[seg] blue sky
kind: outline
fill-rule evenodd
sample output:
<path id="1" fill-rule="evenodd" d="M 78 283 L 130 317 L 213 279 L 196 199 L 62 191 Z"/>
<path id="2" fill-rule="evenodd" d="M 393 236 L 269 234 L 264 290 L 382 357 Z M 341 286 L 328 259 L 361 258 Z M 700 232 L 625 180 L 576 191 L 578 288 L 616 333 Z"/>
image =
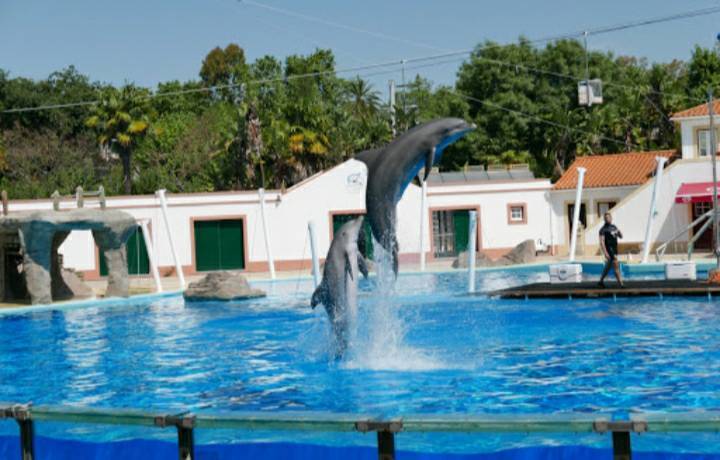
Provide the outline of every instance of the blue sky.
<path id="1" fill-rule="evenodd" d="M 17 76 L 40 78 L 71 64 L 95 80 L 115 83 L 132 82 L 148 86 L 172 79 L 187 80 L 196 78 L 203 57 L 213 46 L 236 42 L 245 49 L 249 60 L 267 54 L 283 57 L 290 54 L 311 52 L 316 46 L 330 47 L 336 52 L 338 67 L 352 67 L 370 63 L 436 54 L 432 49 L 409 42 L 419 42 L 440 50 L 460 50 L 470 48 L 488 38 L 502 43 L 516 40 L 519 35 L 536 38 L 717 5 L 718 0 L 604 0 L 600 1 L 566 0 L 395 0 L 307 0 L 256 0 L 263 3 L 355 27 L 404 38 L 407 42 L 392 41 L 311 22 L 230 0 L 0 0 L 0 67 Z M 647 57 L 651 61 L 666 61 L 676 58 L 688 58 L 694 45 L 712 46 L 720 29 L 720 14 L 645 27 L 591 38 L 590 48 Z M 423 69 L 419 72 L 436 83 L 452 83 L 458 64 L 454 63 Z M 376 87 L 384 90 L 386 80 L 401 77 L 395 74 L 370 77 Z"/>

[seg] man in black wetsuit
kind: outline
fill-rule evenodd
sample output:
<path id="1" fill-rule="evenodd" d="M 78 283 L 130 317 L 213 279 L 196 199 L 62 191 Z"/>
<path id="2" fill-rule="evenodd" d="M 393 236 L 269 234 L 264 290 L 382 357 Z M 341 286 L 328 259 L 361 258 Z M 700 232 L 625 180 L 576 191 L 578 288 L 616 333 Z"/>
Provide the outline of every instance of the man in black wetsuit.
<path id="1" fill-rule="evenodd" d="M 612 215 L 607 211 L 604 216 L 605 223 L 599 232 L 600 246 L 606 261 L 599 283 L 600 287 L 605 287 L 604 280 L 612 267 L 615 273 L 616 278 L 621 287 L 624 288 L 618 258 L 618 239 L 623 237 L 621 232 L 616 226 L 612 224 Z"/>

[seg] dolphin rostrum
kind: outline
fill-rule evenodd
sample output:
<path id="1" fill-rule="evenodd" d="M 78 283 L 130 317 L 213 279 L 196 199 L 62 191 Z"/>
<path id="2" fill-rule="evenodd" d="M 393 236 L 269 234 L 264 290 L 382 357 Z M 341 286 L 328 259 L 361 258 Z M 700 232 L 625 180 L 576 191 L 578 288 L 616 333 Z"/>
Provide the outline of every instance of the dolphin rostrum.
<path id="1" fill-rule="evenodd" d="M 366 193 L 366 205 L 367 215 L 374 238 L 392 255 L 394 275 L 398 275 L 398 245 L 396 235 L 396 206 L 410 182 L 418 175 L 420 169 L 424 167 L 423 181 L 427 179 L 432 167 L 439 161 L 445 148 L 476 127 L 459 118 L 441 118 L 416 126 L 399 136 L 383 148 L 369 150 L 359 153 L 354 157 L 367 165 L 368 173 Z"/>
<path id="2" fill-rule="evenodd" d="M 345 223 L 335 234 L 327 255 L 324 268 L 322 281 L 313 294 L 311 300 L 311 305 L 313 309 L 319 304 L 323 304 L 326 310 L 334 332 L 336 344 L 335 350 L 337 357 L 341 357 L 347 348 L 348 342 L 348 330 L 357 313 L 358 271 L 367 279 L 368 273 L 364 258 L 359 252 L 357 242 L 362 226 L 364 217 L 360 216 Z"/>

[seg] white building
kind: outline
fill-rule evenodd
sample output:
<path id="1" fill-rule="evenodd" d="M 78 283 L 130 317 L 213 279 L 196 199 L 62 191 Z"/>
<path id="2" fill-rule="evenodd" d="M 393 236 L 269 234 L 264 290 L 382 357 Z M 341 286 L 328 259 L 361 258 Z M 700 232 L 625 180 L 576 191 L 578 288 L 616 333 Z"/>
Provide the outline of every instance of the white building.
<path id="1" fill-rule="evenodd" d="M 700 105 L 673 115 L 672 120 L 677 123 L 681 134 L 681 152 L 664 151 L 620 154 L 578 158 L 555 185 L 552 192 L 553 214 L 559 217 L 559 223 L 553 227 L 562 252 L 567 253 L 569 244 L 569 219 L 577 177 L 577 167 L 583 166 L 587 169 L 583 199 L 585 209 L 581 208 L 585 230 L 579 235 L 578 254 L 598 254 L 598 235 L 604 211 L 612 209 L 613 219 L 625 235 L 620 245 L 620 252 L 631 253 L 641 252 L 650 211 L 656 166 L 655 157 L 665 157 L 669 160 L 663 172 L 654 216 L 650 241 L 653 248 L 676 237 L 668 250 L 685 251 L 690 240 L 700 228 L 695 227 L 685 234 L 681 234 L 694 220 L 712 208 L 712 174 L 708 105 Z M 710 250 L 712 245 L 712 232 L 705 232 L 695 243 L 695 250 Z M 716 114 L 720 110 L 720 102 L 716 102 L 714 108 Z M 716 141 L 720 139 L 720 129 L 716 128 Z M 716 144 L 714 151 L 720 150 Z"/>
<path id="2" fill-rule="evenodd" d="M 418 262 L 421 249 L 421 225 L 427 260 L 456 256 L 468 245 L 468 211 L 475 210 L 480 218 L 476 236 L 478 250 L 496 258 L 529 238 L 556 255 L 567 254 L 578 166 L 587 168 L 581 214 L 584 229 L 579 238 L 579 254 L 597 254 L 599 229 L 604 211 L 612 210 L 616 222 L 624 234 L 620 252 L 638 252 L 642 244 L 649 213 L 656 157 L 669 158 L 669 165 L 665 168 L 655 216 L 652 238 L 656 245 L 671 238 L 709 208 L 711 194 L 703 183 L 711 181 L 707 107 L 699 106 L 674 115 L 682 134 L 682 155 L 669 151 L 629 153 L 578 158 L 554 186 L 549 179 L 536 179 L 527 168 L 494 169 L 470 168 L 463 172 L 443 173 L 433 172 L 428 180 L 425 217 L 421 213 L 422 189 L 411 183 L 398 206 L 398 235 L 401 263 Z M 187 194 L 168 194 L 168 222 L 183 272 L 189 274 L 220 269 L 234 269 L 255 272 L 268 270 L 260 203 L 257 191 Z M 266 214 L 270 246 L 276 268 L 306 274 L 310 268 L 310 247 L 307 228 L 310 221 L 314 223 L 321 259 L 327 253 L 335 229 L 350 216 L 364 213 L 366 170 L 364 163 L 350 160 L 327 171 L 315 175 L 285 191 L 266 191 Z M 108 197 L 107 207 L 127 211 L 140 220 L 148 221 L 156 264 L 164 276 L 172 274 L 174 266 L 168 235 L 156 196 Z M 102 259 L 89 232 L 73 232 L 60 249 L 66 266 L 82 272 L 86 279 L 99 279 L 104 273 Z M 143 238 L 137 233 L 127 242 L 130 274 L 141 276 L 149 275 L 149 263 Z M 52 200 L 11 200 L 10 211 L 52 209 Z M 677 240 L 676 250 L 684 250 L 693 231 Z M 709 249 L 711 242 L 708 235 L 696 243 L 699 249 Z M 373 252 L 372 241 L 366 228 L 365 252 Z M 17 257 L 17 248 L 4 248 L 6 257 Z M 75 207 L 74 203 L 64 202 L 62 208 Z M 87 201 L 87 207 L 100 205 Z"/>
<path id="3" fill-rule="evenodd" d="M 398 236 L 401 263 L 419 262 L 421 224 L 427 259 L 453 257 L 466 248 L 468 241 L 468 211 L 477 210 L 479 218 L 477 248 L 493 256 L 500 255 L 526 239 L 540 240 L 549 244 L 551 236 L 548 194 L 552 184 L 546 179 L 535 179 L 527 168 L 509 170 L 474 170 L 456 173 L 433 173 L 428 180 L 425 220 L 421 218 L 421 188 L 411 183 L 398 206 Z M 269 269 L 263 234 L 260 203 L 257 191 L 186 194 L 168 194 L 168 218 L 172 235 L 185 274 L 221 269 L 235 269 L 255 272 Z M 276 268 L 306 274 L 311 267 L 308 222 L 314 222 L 321 259 L 327 253 L 334 231 L 347 217 L 365 213 L 366 166 L 361 162 L 350 160 L 327 171 L 315 175 L 285 191 L 266 191 L 266 212 L 271 250 Z M 157 265 L 164 276 L 174 273 L 174 262 L 158 198 L 154 196 L 120 196 L 107 198 L 107 208 L 126 210 L 139 220 L 148 220 Z M 65 265 L 82 273 L 86 279 L 98 279 L 104 275 L 104 264 L 89 232 L 73 232 L 60 249 Z M 135 234 L 128 243 L 129 268 L 132 275 L 149 276 L 149 262 L 143 238 Z M 53 208 L 49 200 L 16 200 L 10 202 L 10 212 Z M 75 207 L 75 202 L 63 202 L 60 209 Z M 95 207 L 100 205 L 87 200 L 84 206 Z"/>

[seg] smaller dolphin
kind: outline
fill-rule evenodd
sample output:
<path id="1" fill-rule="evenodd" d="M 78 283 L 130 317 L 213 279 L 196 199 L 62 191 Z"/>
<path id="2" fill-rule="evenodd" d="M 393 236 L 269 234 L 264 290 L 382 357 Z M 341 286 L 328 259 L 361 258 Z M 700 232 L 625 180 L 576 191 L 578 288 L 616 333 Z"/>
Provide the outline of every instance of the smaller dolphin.
<path id="1" fill-rule="evenodd" d="M 367 215 L 374 238 L 392 255 L 394 274 L 398 273 L 398 245 L 396 235 L 396 206 L 410 182 L 419 175 L 420 169 L 424 168 L 423 181 L 427 179 L 433 166 L 439 161 L 446 147 L 477 127 L 459 118 L 441 118 L 417 126 L 400 135 L 385 147 L 361 152 L 356 155 L 356 159 L 365 163 L 368 170 L 366 194 L 366 203 Z"/>
<path id="2" fill-rule="evenodd" d="M 335 234 L 327 255 L 324 268 L 322 281 L 313 294 L 311 300 L 311 305 L 313 309 L 319 304 L 323 304 L 325 308 L 332 326 L 335 337 L 335 349 L 336 357 L 341 357 L 347 349 L 348 343 L 348 331 L 357 312 L 358 271 L 367 279 L 368 271 L 363 257 L 358 250 L 358 237 L 362 228 L 363 217 L 361 216 L 345 223 Z"/>

